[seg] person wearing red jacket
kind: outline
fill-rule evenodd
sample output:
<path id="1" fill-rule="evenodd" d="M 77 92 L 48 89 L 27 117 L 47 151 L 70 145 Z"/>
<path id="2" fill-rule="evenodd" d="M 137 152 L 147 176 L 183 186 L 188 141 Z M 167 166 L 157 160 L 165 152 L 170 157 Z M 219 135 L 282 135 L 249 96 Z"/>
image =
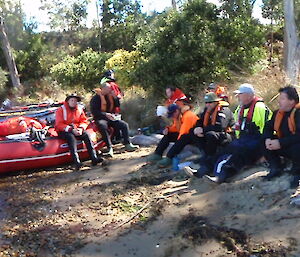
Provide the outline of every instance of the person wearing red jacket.
<path id="1" fill-rule="evenodd" d="M 171 104 L 177 103 L 177 101 L 182 100 L 183 100 L 187 99 L 186 95 L 178 88 L 171 86 L 167 86 L 166 89 L 167 101 L 166 99 L 165 105 L 168 106 Z"/>
<path id="2" fill-rule="evenodd" d="M 75 169 L 79 170 L 82 166 L 77 150 L 77 140 L 81 140 L 84 141 L 91 159 L 93 167 L 103 160 L 98 158 L 92 142 L 89 135 L 86 131 L 88 124 L 86 116 L 82 107 L 77 104 L 81 101 L 81 97 L 74 94 L 71 95 L 67 96 L 64 103 L 61 107 L 57 109 L 56 114 L 55 128 L 58 133 L 59 137 L 66 140 L 69 146 L 72 158 L 75 165 Z"/>
<path id="3" fill-rule="evenodd" d="M 124 95 L 120 88 L 120 87 L 116 82 L 115 75 L 115 71 L 111 69 L 109 70 L 108 70 L 104 73 L 104 77 L 101 80 L 100 84 L 108 83 L 110 86 L 112 90 L 112 95 L 114 96 L 116 105 L 115 108 L 115 113 L 119 113 L 121 112 L 120 105 L 120 101 L 123 97 Z"/>

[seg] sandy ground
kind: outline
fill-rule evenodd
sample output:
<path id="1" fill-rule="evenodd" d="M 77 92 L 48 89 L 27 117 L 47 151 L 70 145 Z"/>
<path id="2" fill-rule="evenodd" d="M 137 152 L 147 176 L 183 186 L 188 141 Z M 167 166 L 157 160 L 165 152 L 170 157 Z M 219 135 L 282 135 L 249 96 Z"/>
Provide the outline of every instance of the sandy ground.
<path id="1" fill-rule="evenodd" d="M 289 189 L 289 175 L 284 175 L 270 182 L 261 181 L 261 176 L 266 174 L 265 168 L 257 166 L 245 171 L 233 178 L 231 182 L 220 185 L 212 185 L 203 179 L 189 179 L 181 172 L 174 172 L 167 169 L 159 169 L 154 165 L 146 164 L 146 157 L 154 148 L 140 148 L 136 153 L 124 153 L 120 150 L 113 160 L 108 160 L 105 165 L 90 168 L 88 161 L 82 171 L 74 171 L 68 166 L 60 168 L 20 173 L 1 177 L 0 188 L 1 209 L 0 214 L 0 256 L 76 256 L 127 257 L 132 256 L 145 257 L 244 256 L 300 256 L 300 208 L 289 203 L 294 190 Z"/>

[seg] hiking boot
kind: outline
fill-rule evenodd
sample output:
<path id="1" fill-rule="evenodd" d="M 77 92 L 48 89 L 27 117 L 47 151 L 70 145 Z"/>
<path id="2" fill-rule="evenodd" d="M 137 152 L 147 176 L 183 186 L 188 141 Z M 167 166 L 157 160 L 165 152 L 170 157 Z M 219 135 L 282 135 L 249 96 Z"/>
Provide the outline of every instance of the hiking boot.
<path id="1" fill-rule="evenodd" d="M 139 147 L 138 145 L 134 145 L 131 143 L 125 145 L 125 150 L 129 152 L 132 152 L 140 148 Z"/>
<path id="2" fill-rule="evenodd" d="M 80 162 L 78 162 L 74 164 L 74 170 L 77 171 L 78 171 L 82 168 L 83 164 Z"/>
<path id="3" fill-rule="evenodd" d="M 122 143 L 123 139 L 122 141 L 122 137 L 121 139 L 112 139 L 111 141 L 113 145 L 119 144 Z"/>
<path id="4" fill-rule="evenodd" d="M 95 166 L 99 163 L 103 162 L 103 158 L 99 157 L 98 157 L 92 160 L 92 166 Z"/>
<path id="5" fill-rule="evenodd" d="M 182 169 L 186 172 L 185 173 L 190 177 L 192 177 L 196 176 L 197 170 L 195 169 L 190 168 L 192 167 L 187 166 Z"/>
<path id="6" fill-rule="evenodd" d="M 155 153 L 152 154 L 148 156 L 147 157 L 147 162 L 152 163 L 159 161 L 162 159 L 162 156 L 159 155 Z"/>
<path id="7" fill-rule="evenodd" d="M 165 168 L 172 165 L 172 159 L 171 159 L 167 157 L 165 158 L 164 158 L 157 163 L 158 165 L 158 167 L 163 168 Z"/>

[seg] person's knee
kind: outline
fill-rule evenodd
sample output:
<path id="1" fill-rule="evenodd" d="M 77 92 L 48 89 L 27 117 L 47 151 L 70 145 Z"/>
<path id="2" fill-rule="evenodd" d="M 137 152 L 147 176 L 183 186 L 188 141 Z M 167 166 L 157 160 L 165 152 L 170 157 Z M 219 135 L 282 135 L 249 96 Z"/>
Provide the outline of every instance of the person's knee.
<path id="1" fill-rule="evenodd" d="M 216 132 L 214 131 L 210 131 L 206 133 L 205 136 L 206 140 L 217 140 L 218 138 L 218 136 Z"/>
<path id="2" fill-rule="evenodd" d="M 128 123 L 122 120 L 119 120 L 118 122 L 118 126 L 122 129 L 129 129 L 129 127 Z"/>
<path id="3" fill-rule="evenodd" d="M 82 136 L 81 134 L 82 138 L 83 138 L 86 139 L 84 138 L 89 139 L 90 138 L 89 134 L 85 131 L 83 131 Z"/>
<path id="4" fill-rule="evenodd" d="M 72 133 L 65 133 L 65 137 L 67 141 L 69 141 L 76 140 L 75 135 Z"/>
<path id="5" fill-rule="evenodd" d="M 97 119 L 96 124 L 99 130 L 107 130 L 108 129 L 108 125 L 107 121 L 103 120 L 98 120 Z"/>

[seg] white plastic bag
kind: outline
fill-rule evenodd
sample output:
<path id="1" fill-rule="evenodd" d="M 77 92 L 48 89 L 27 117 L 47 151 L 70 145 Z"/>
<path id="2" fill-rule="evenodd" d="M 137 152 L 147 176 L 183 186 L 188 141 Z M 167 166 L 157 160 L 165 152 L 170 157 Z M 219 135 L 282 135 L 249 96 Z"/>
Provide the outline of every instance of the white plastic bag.
<path id="1" fill-rule="evenodd" d="M 166 106 L 157 106 L 157 108 L 156 112 L 157 116 L 160 116 L 167 117 L 167 114 L 168 110 Z"/>

